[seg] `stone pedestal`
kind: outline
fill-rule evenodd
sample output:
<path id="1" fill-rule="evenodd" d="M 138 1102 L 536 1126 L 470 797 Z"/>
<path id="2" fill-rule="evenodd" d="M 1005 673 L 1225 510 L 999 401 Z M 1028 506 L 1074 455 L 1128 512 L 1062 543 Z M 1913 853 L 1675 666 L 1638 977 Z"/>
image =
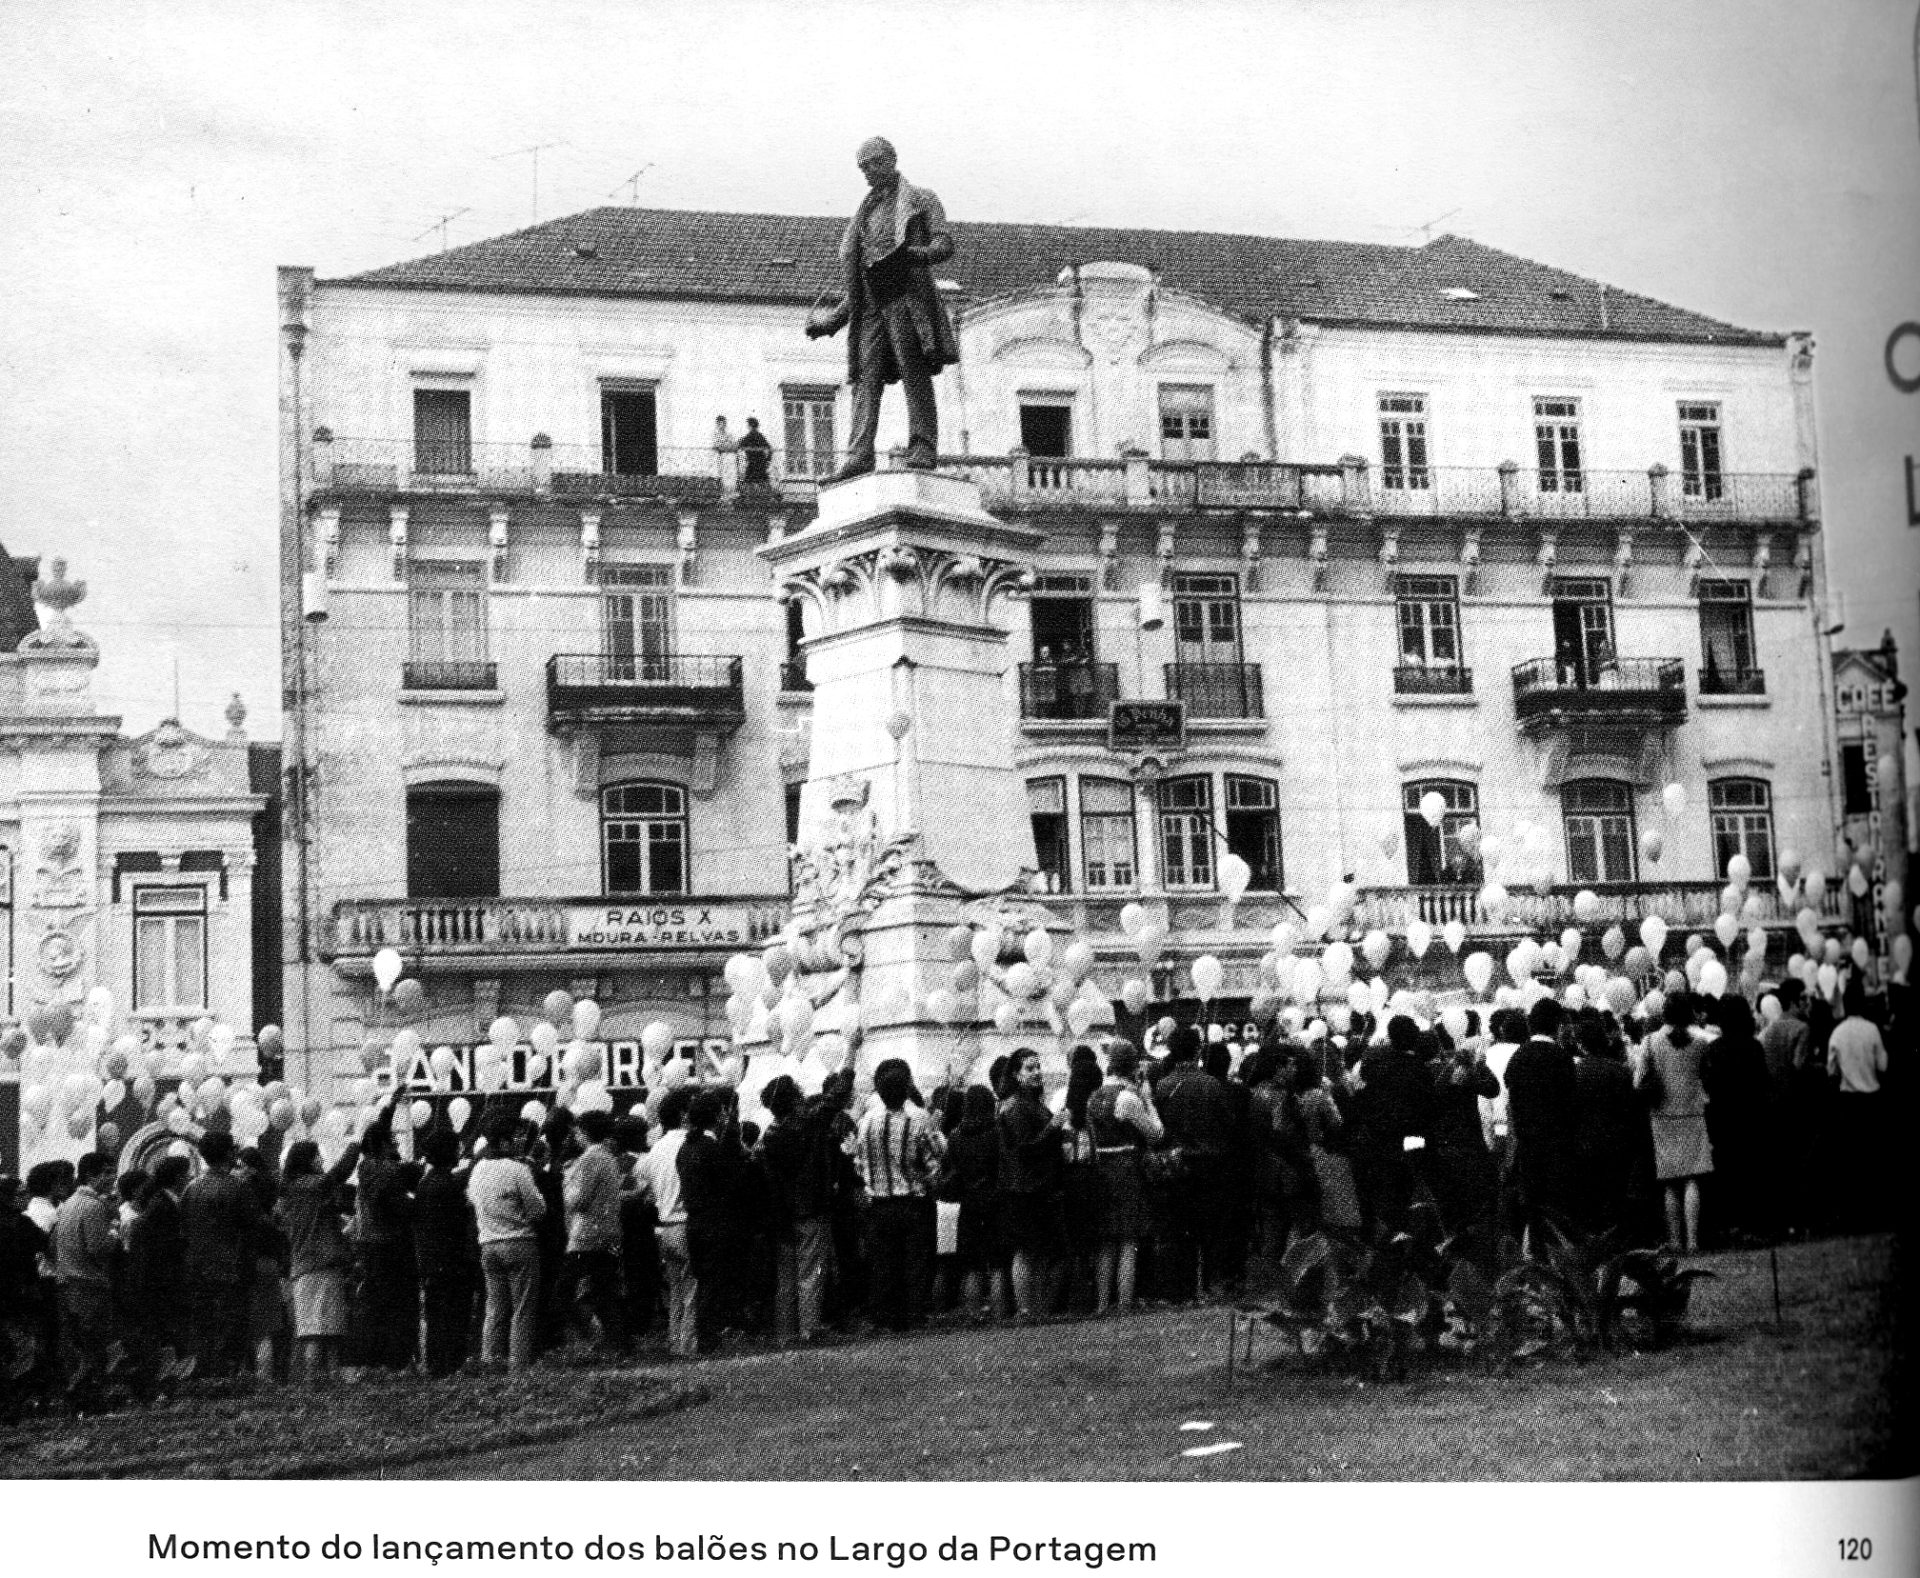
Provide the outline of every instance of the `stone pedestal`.
<path id="1" fill-rule="evenodd" d="M 777 572 L 780 597 L 801 599 L 808 675 L 814 686 L 809 775 L 803 789 L 791 943 L 803 989 L 829 1030 L 821 1054 L 832 1063 L 858 1040 L 861 1073 L 884 1057 L 903 1056 L 927 1082 L 1049 1033 L 1041 1019 L 1027 1036 L 974 1028 L 981 1002 L 964 999 L 953 1026 L 932 1017 L 927 996 L 952 982 L 948 935 L 956 925 L 1000 923 L 1016 938 L 1048 917 L 1028 895 L 1036 863 L 1025 789 L 1014 764 L 1017 717 L 1006 686 L 1006 633 L 993 619 L 1003 599 L 1028 589 L 1032 551 L 1043 534 L 986 514 L 971 480 L 934 473 L 888 470 L 822 489 L 817 520 L 806 530 L 759 550 Z M 856 1009 L 863 1036 L 834 1039 L 850 1008 Z"/>

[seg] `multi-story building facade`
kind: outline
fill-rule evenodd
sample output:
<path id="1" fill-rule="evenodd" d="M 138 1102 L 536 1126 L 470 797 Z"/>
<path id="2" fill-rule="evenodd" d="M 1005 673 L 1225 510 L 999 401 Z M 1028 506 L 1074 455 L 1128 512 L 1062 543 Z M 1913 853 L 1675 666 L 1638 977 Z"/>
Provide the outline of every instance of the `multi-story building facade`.
<path id="1" fill-rule="evenodd" d="M 943 273 L 963 358 L 941 381 L 944 466 L 976 478 L 987 507 L 1045 530 L 1031 596 L 1014 616 L 1004 712 L 1029 789 L 1041 887 L 1115 966 L 1132 955 L 1117 915 L 1133 899 L 1164 907 L 1172 932 L 1154 984 L 1173 999 L 1202 951 L 1228 965 L 1227 1009 L 1249 990 L 1270 926 L 1351 879 L 1360 930 L 1458 919 L 1484 935 L 1561 931 L 1583 887 L 1625 921 L 1657 905 L 1679 929 L 1712 921 L 1729 857 L 1746 854 L 1770 924 L 1787 920 L 1771 882 L 1783 852 L 1830 850 L 1837 821 L 1808 337 L 1744 330 L 1449 236 L 1415 249 L 1144 231 L 972 224 Z M 372 953 L 398 946 L 427 990 L 423 1037 L 470 1044 L 499 1009 L 528 1011 L 555 985 L 594 993 L 616 1040 L 663 1016 L 688 1038 L 725 1036 L 720 961 L 780 922 L 808 743 L 804 612 L 780 600 L 756 547 L 804 526 L 847 423 L 843 346 L 802 337 L 806 310 L 835 279 L 839 220 L 608 209 L 346 280 L 283 269 L 283 610 L 288 666 L 288 1018 L 294 1046 L 343 1068 L 384 1004 L 368 982 Z M 1511 913 L 1488 913 L 1477 895 L 1496 873 L 1515 890 Z M 1219 886 L 1229 852 L 1252 874 L 1237 904 Z M 770 433 L 771 455 L 736 446 L 750 416 Z M 1113 702 L 1170 700 L 1177 708 L 1112 716 Z"/>
<path id="2" fill-rule="evenodd" d="M 1832 656 L 1842 836 L 1850 862 L 1861 873 L 1848 895 L 1849 924 L 1868 941 L 1886 971 L 1893 937 L 1910 924 L 1906 884 L 1911 833 L 1906 764 L 1905 684 L 1900 680 L 1897 647 L 1889 631 L 1876 648 L 1835 650 Z M 1902 902 L 1888 904 L 1889 887 Z"/>
<path id="3" fill-rule="evenodd" d="M 0 547 L 0 962 L 5 964 L 0 1020 L 30 1021 L 36 1010 L 63 1003 L 79 1013 L 92 989 L 105 988 L 114 1006 L 112 1034 L 135 1033 L 146 1050 L 162 1054 L 162 1077 L 173 1081 L 194 1020 L 221 1019 L 238 1032 L 230 1071 L 252 1069 L 255 1028 L 253 908 L 256 822 L 267 800 L 250 789 L 244 704 L 235 696 L 225 738 L 205 739 L 170 718 L 136 738 L 121 734 L 121 718 L 97 711 L 91 689 L 100 647 L 70 616 L 86 592 L 57 559 L 46 574 L 34 559 L 12 559 Z M 21 1162 L 74 1154 L 90 1143 L 59 1124 L 21 1128 L 21 1062 L 0 1057 L 0 1169 L 18 1173 Z M 63 1065 L 92 1070 L 95 1059 L 78 1029 L 57 1049 Z M 121 1118 L 123 1136 L 146 1117 L 136 1102 Z"/>

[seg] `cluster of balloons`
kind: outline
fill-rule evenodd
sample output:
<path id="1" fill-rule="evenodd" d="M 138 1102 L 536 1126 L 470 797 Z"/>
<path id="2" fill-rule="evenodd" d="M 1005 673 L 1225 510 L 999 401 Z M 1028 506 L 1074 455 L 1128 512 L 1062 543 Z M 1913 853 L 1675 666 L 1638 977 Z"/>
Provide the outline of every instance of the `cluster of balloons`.
<path id="1" fill-rule="evenodd" d="M 1054 1034 L 1086 1035 L 1094 1027 L 1114 1023 L 1110 998 L 1091 978 L 1096 958 L 1091 943 L 1076 936 L 1062 944 L 1053 931 L 1039 925 L 1023 933 L 991 924 L 976 927 L 963 924 L 951 928 L 946 941 L 951 964 L 949 984 L 930 991 L 925 1006 L 930 1016 L 944 1024 L 990 1020 L 1003 1034 L 1011 1034 L 1032 1015 L 1042 1016 Z M 1157 956 L 1166 939 L 1166 928 L 1138 913 L 1122 917 L 1123 927 L 1132 922 L 1136 948 Z"/>

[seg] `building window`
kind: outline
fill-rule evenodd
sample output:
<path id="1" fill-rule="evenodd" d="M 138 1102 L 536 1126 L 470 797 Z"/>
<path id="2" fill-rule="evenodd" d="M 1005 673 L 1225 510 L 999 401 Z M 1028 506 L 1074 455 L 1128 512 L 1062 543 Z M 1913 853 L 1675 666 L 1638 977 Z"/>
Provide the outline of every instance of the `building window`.
<path id="1" fill-rule="evenodd" d="M 835 423 L 836 397 L 832 388 L 788 388 L 783 391 L 784 443 L 782 475 L 796 478 L 829 476 L 835 468 L 836 446 Z"/>
<path id="2" fill-rule="evenodd" d="M 1062 401 L 1022 400 L 1020 407 L 1020 443 L 1031 458 L 1067 458 L 1071 453 L 1072 425 L 1071 404 Z"/>
<path id="3" fill-rule="evenodd" d="M 1689 499 L 1711 502 L 1723 498 L 1722 441 L 1719 404 L 1704 402 L 1680 402 L 1679 415 L 1683 495 Z"/>
<path id="4" fill-rule="evenodd" d="M 1461 841 L 1462 829 L 1478 823 L 1477 787 L 1470 782 L 1449 780 L 1424 780 L 1406 784 L 1403 789 L 1403 822 L 1409 884 L 1418 885 L 1452 884 L 1477 885 L 1482 881 L 1481 862 Z M 1439 793 L 1446 805 L 1438 828 L 1429 825 L 1420 810 L 1421 802 L 1428 793 Z"/>
<path id="5" fill-rule="evenodd" d="M 472 474 L 471 397 L 468 390 L 416 389 L 413 393 L 415 472 L 422 475 L 465 476 Z"/>
<path id="6" fill-rule="evenodd" d="M 134 1009 L 205 1008 L 206 1004 L 207 956 L 207 891 L 201 886 L 140 886 L 134 887 Z"/>
<path id="7" fill-rule="evenodd" d="M 602 825 L 606 893 L 682 894 L 688 891 L 688 826 L 685 789 L 677 785 L 652 781 L 613 785 L 602 790 Z"/>
<path id="8" fill-rule="evenodd" d="M 1739 778 L 1715 780 L 1708 785 L 1717 876 L 1725 876 L 1728 863 L 1735 855 L 1744 855 L 1749 862 L 1753 881 L 1770 881 L 1774 874 L 1774 847 L 1770 787 L 1764 780 Z"/>
<path id="9" fill-rule="evenodd" d="M 1090 892 L 1133 888 L 1137 881 L 1136 841 L 1133 786 L 1125 781 L 1099 778 L 1081 778 L 1079 789 L 1085 886 Z"/>
<path id="10" fill-rule="evenodd" d="M 800 830 L 803 784 L 798 781 L 785 785 L 785 823 L 787 843 L 790 847 L 798 845 L 800 838 Z"/>
<path id="11" fill-rule="evenodd" d="M 602 565 L 602 611 L 604 646 L 609 682 L 664 683 L 671 677 L 671 620 L 673 597 L 671 572 L 668 566 L 641 564 Z"/>
<path id="12" fill-rule="evenodd" d="M 1038 868 L 1048 893 L 1059 893 L 1070 890 L 1070 867 L 1065 779 L 1059 776 L 1029 781 L 1027 787 Z"/>
<path id="13" fill-rule="evenodd" d="M 1579 493 L 1585 491 L 1578 401 L 1564 398 L 1535 398 L 1533 404 L 1535 421 L 1539 492 L 1545 493 Z"/>
<path id="14" fill-rule="evenodd" d="M 1174 594 L 1176 658 L 1180 664 L 1239 663 L 1241 651 L 1237 577 L 1230 575 L 1187 574 L 1175 576 Z"/>
<path id="15" fill-rule="evenodd" d="M 1563 784 L 1561 792 L 1567 844 L 1569 881 L 1578 884 L 1625 883 L 1634 881 L 1634 831 L 1631 791 L 1625 784 L 1604 780 L 1581 780 Z"/>
<path id="16" fill-rule="evenodd" d="M 495 681 L 488 661 L 487 598 L 484 565 L 471 562 L 415 561 L 408 568 L 409 661 L 407 679 L 410 686 L 491 688 Z"/>
<path id="17" fill-rule="evenodd" d="M 657 414 L 656 394 L 652 388 L 610 387 L 601 389 L 603 472 L 618 477 L 658 475 Z"/>
<path id="18" fill-rule="evenodd" d="M 1269 779 L 1228 774 L 1225 779 L 1225 832 L 1227 849 L 1246 862 L 1251 872 L 1250 889 L 1278 892 L 1284 884 L 1277 783 Z"/>
<path id="19" fill-rule="evenodd" d="M 1090 577 L 1067 574 L 1043 574 L 1036 577 L 1030 604 L 1033 661 L 1042 664 L 1069 664 L 1090 662 L 1094 656 L 1094 599 Z"/>
<path id="20" fill-rule="evenodd" d="M 1401 665 L 1456 670 L 1460 664 L 1459 609 L 1456 577 L 1447 576 L 1400 576 L 1397 583 L 1397 604 L 1400 634 L 1400 659 Z"/>
<path id="21" fill-rule="evenodd" d="M 1601 675 L 1616 668 L 1610 586 L 1604 578 L 1556 577 L 1551 584 L 1556 664 L 1560 685 L 1588 687 L 1599 684 Z"/>
<path id="22" fill-rule="evenodd" d="M 1431 488 L 1426 397 L 1412 394 L 1383 394 L 1379 400 L 1383 486 L 1392 490 L 1425 490 Z"/>
<path id="23" fill-rule="evenodd" d="M 1170 461 L 1186 463 L 1214 460 L 1216 454 L 1214 431 L 1214 392 L 1210 386 L 1168 384 L 1159 387 L 1159 409 L 1163 459 Z"/>
<path id="24" fill-rule="evenodd" d="M 493 897 L 499 895 L 499 794 L 492 787 L 467 783 L 435 783 L 412 787 L 407 794 L 407 897 L 414 899 L 459 899 Z"/>
<path id="25" fill-rule="evenodd" d="M 1869 815 L 1873 811 L 1872 774 L 1865 742 L 1848 742 L 1841 745 L 1843 788 L 1843 814 L 1848 816 Z"/>
<path id="26" fill-rule="evenodd" d="M 1213 828 L 1211 779 L 1203 776 L 1164 780 L 1159 791 L 1161 840 L 1163 853 L 1163 878 L 1168 888 L 1203 889 L 1214 887 Z"/>
<path id="27" fill-rule="evenodd" d="M 1699 613 L 1702 647 L 1700 689 L 1703 694 L 1745 694 L 1759 691 L 1763 683 L 1756 665 L 1750 591 L 1746 583 L 1737 581 L 1703 581 L 1699 588 Z"/>

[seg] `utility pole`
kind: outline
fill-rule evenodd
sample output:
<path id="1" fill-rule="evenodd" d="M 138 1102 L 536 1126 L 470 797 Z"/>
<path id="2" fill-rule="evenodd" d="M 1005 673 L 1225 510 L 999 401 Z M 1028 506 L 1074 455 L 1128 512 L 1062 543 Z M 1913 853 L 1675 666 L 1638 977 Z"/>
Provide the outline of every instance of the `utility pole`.
<path id="1" fill-rule="evenodd" d="M 563 139 L 535 145 L 494 156 L 495 160 L 531 155 L 532 187 L 532 216 L 534 224 L 538 222 L 539 182 L 540 154 L 544 151 L 566 145 Z"/>

